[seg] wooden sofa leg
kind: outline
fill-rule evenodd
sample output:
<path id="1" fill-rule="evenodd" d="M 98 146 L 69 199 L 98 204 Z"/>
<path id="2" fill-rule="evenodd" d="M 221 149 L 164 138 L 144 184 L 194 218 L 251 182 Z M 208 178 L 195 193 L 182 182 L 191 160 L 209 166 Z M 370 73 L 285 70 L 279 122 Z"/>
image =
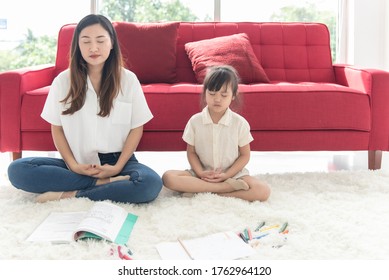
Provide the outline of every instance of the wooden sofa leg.
<path id="1" fill-rule="evenodd" d="M 12 152 L 11 155 L 11 161 L 13 161 L 22 157 L 22 152 Z"/>
<path id="2" fill-rule="evenodd" d="M 368 169 L 372 170 L 376 170 L 381 168 L 382 156 L 382 151 L 378 150 L 369 150 L 368 153 Z"/>

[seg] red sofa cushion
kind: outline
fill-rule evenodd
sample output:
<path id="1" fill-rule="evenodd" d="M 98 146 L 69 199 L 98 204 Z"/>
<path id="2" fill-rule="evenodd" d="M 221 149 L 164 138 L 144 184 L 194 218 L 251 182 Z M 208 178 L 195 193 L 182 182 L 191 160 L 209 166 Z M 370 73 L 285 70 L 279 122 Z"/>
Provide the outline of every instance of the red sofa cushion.
<path id="1" fill-rule="evenodd" d="M 240 84 L 239 89 L 242 95 L 242 107 L 240 113 L 249 121 L 252 131 L 319 131 L 328 130 L 332 131 L 351 130 L 367 132 L 371 130 L 371 117 L 370 98 L 369 94 L 340 85 L 327 83 L 313 83 L 309 82 L 303 83 L 273 82 L 269 83 L 253 84 L 248 85 Z M 202 89 L 201 85 L 186 83 L 173 84 L 175 85 L 157 84 L 143 86 L 143 90 L 154 117 L 150 122 L 145 125 L 145 131 L 182 131 L 190 117 L 195 113 L 200 111 L 200 97 Z"/>
<path id="2" fill-rule="evenodd" d="M 154 117 L 151 121 L 145 124 L 144 130 L 147 131 L 170 131 L 168 132 L 178 131 L 182 132 L 190 117 L 201 110 L 200 98 L 202 90 L 202 85 L 185 83 L 172 84 L 174 85 L 162 84 L 143 85 L 142 86 L 146 99 Z"/>
<path id="3" fill-rule="evenodd" d="M 48 86 L 27 92 L 23 95 L 21 107 L 21 131 L 50 131 L 50 124 L 40 117 L 41 113 L 49 91 L 51 86 Z"/>
<path id="4" fill-rule="evenodd" d="M 224 36 L 210 39 L 187 43 L 185 46 L 188 56 L 190 60 L 198 82 L 202 84 L 208 68 L 212 66 L 225 64 L 233 66 L 238 72 L 242 82 L 247 84 L 252 83 L 269 82 L 269 80 L 253 51 L 247 34 L 241 33 L 228 36 Z"/>
<path id="5" fill-rule="evenodd" d="M 302 83 L 272 82 L 268 83 L 245 85 L 240 83 L 239 90 L 242 95 L 243 106 L 240 113 L 249 121 L 252 131 L 301 131 L 344 130 L 371 131 L 371 117 L 370 98 L 369 94 L 340 85 L 327 83 L 314 83 L 308 82 Z M 147 102 L 155 117 L 145 125 L 145 131 L 182 131 L 190 117 L 201 110 L 200 103 L 200 97 L 202 90 L 202 86 L 198 84 L 182 83 L 175 84 L 151 84 L 142 86 Z M 49 87 L 44 87 L 27 93 L 23 96 L 21 112 L 21 125 L 22 131 L 50 131 L 50 125 L 39 116 L 48 93 Z"/>
<path id="6" fill-rule="evenodd" d="M 243 104 L 242 115 L 249 121 L 252 130 L 271 131 L 309 131 L 307 130 L 318 131 L 328 130 L 332 131 L 343 130 L 371 131 L 371 106 L 370 95 L 364 92 L 340 85 L 329 83 L 317 83 L 307 82 L 299 83 L 277 82 L 271 82 L 270 84 L 240 85 L 239 89 L 243 94 Z"/>
<path id="7" fill-rule="evenodd" d="M 145 24 L 125 22 L 115 22 L 114 26 L 117 33 L 126 67 L 136 74 L 141 83 L 172 83 L 176 82 L 176 46 L 179 22 L 157 23 L 145 23 Z"/>

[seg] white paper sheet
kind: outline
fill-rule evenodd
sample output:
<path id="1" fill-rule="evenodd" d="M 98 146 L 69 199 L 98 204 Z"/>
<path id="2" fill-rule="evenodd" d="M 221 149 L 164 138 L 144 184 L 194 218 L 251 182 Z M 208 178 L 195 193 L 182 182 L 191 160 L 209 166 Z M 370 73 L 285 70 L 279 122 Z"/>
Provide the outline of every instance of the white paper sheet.
<path id="1" fill-rule="evenodd" d="M 243 258 L 256 253 L 256 251 L 249 245 L 242 240 L 236 233 L 230 232 L 222 232 L 203 237 L 187 240 L 181 240 L 183 246 L 178 242 L 166 242 L 158 244 L 156 247 L 162 259 L 169 260 L 187 260 L 191 259 L 200 260 L 229 260 Z"/>

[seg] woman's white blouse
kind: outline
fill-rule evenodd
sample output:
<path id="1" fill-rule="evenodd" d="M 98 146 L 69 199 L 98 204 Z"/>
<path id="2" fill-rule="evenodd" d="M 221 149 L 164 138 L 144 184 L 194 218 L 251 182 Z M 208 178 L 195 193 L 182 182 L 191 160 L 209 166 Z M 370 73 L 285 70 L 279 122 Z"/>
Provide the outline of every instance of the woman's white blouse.
<path id="1" fill-rule="evenodd" d="M 41 117 L 51 124 L 58 126 L 62 126 L 67 140 L 75 158 L 78 163 L 89 164 L 101 164 L 97 153 L 103 153 L 118 152 L 122 151 L 124 143 L 131 129 L 136 128 L 143 125 L 153 118 L 153 116 L 148 106 L 143 92 L 139 82 L 135 74 L 124 68 L 122 72 L 121 86 L 122 90 L 114 101 L 110 115 L 106 117 L 101 117 L 97 115 L 100 110 L 98 99 L 88 76 L 87 85 L 87 90 L 85 103 L 80 110 L 71 115 L 63 115 L 62 112 L 70 105 L 59 102 L 66 97 L 70 87 L 70 71 L 66 70 L 58 75 L 54 80 L 52 84 L 42 112 Z"/>

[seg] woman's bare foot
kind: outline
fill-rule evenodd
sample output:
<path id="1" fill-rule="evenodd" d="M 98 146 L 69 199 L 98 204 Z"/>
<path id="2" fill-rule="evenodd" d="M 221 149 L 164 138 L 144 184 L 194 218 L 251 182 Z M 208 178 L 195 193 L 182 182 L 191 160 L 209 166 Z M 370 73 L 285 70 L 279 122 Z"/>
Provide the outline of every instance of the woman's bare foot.
<path id="1" fill-rule="evenodd" d="M 71 198 L 75 197 L 77 191 L 59 192 L 53 192 L 49 191 L 41 194 L 36 198 L 36 202 L 41 203 L 43 203 L 49 201 L 54 201 L 62 199 Z"/>
<path id="2" fill-rule="evenodd" d="M 108 178 L 98 179 L 96 182 L 96 186 L 106 184 L 117 181 L 128 180 L 130 180 L 130 176 L 128 175 L 121 175 L 117 176 Z"/>
<path id="3" fill-rule="evenodd" d="M 111 177 L 110 176 L 109 181 L 112 182 L 124 180 L 129 180 L 130 178 L 130 176 L 128 175 L 118 175 L 120 176 Z"/>

